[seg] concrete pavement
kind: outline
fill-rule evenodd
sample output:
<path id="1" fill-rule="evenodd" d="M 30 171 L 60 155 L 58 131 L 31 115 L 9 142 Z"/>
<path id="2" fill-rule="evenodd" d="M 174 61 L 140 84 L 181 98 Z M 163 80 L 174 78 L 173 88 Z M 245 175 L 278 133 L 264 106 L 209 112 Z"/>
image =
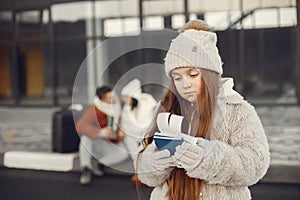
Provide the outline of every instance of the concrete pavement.
<path id="1" fill-rule="evenodd" d="M 2 108 L 0 110 L 0 152 L 0 166 L 4 166 L 4 158 L 6 154 L 7 167 L 11 168 L 32 169 L 36 169 L 31 164 L 35 165 L 36 160 L 45 163 L 46 168 L 40 166 L 40 170 L 48 170 L 50 173 L 49 165 L 55 165 L 59 171 L 67 171 L 71 173 L 78 171 L 78 155 L 76 152 L 69 154 L 55 154 L 51 152 L 51 121 L 53 112 L 59 108 Z M 296 106 L 258 106 L 256 109 L 261 119 L 266 131 L 270 146 L 271 156 L 271 166 L 267 174 L 261 182 L 264 184 L 296 184 L 299 188 L 300 180 L 300 107 Z M 23 161 L 20 166 L 20 160 L 26 153 L 27 164 L 26 168 Z M 117 171 L 107 168 L 108 174 L 117 174 Z M 54 155 L 60 163 L 55 163 L 50 159 Z M 48 152 L 52 156 L 45 156 Z M 60 165 L 64 166 L 61 168 L 57 167 Z M 77 183 L 77 177 L 75 181 Z"/>

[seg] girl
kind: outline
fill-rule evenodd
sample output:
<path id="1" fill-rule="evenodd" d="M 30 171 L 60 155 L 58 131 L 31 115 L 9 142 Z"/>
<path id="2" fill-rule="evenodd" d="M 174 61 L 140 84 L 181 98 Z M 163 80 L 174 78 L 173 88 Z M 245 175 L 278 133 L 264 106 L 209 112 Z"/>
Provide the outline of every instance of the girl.
<path id="1" fill-rule="evenodd" d="M 228 200 L 243 199 L 252 199 L 248 186 L 255 184 L 265 175 L 269 165 L 269 148 L 262 124 L 254 108 L 232 89 L 233 85 L 232 79 L 222 79 L 222 62 L 216 45 L 217 41 L 216 34 L 209 31 L 209 27 L 202 21 L 196 20 L 187 23 L 178 36 L 172 41 L 165 59 L 165 70 L 167 75 L 171 80 L 170 88 L 161 102 L 156 114 L 163 112 L 169 112 L 173 114 L 185 116 L 181 132 L 194 136 L 197 140 L 197 145 L 184 142 L 176 148 L 175 156 L 171 156 L 168 150 L 158 151 L 153 141 L 153 134 L 158 131 L 155 117 L 152 127 L 144 141 L 144 148 L 139 154 L 136 164 L 136 169 L 139 179 L 147 185 L 155 187 L 150 198 L 154 200 L 161 199 L 175 200 L 216 199 Z"/>

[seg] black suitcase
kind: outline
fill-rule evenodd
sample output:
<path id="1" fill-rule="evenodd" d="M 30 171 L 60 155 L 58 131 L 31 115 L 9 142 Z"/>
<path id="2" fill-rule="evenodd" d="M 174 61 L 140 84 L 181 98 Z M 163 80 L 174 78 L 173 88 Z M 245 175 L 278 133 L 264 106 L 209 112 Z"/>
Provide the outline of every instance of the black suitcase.
<path id="1" fill-rule="evenodd" d="M 54 113 L 52 117 L 52 148 L 53 152 L 57 152 L 62 153 L 78 151 L 80 139 L 76 130 L 74 121 L 73 116 L 72 110 L 66 109 L 68 108 L 64 108 L 60 110 L 55 112 Z M 76 112 L 78 111 L 73 111 Z"/>

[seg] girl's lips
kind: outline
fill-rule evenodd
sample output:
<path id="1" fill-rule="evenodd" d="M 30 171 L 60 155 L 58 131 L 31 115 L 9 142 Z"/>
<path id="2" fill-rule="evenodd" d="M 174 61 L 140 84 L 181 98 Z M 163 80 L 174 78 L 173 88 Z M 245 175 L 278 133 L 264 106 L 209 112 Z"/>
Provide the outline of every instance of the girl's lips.
<path id="1" fill-rule="evenodd" d="M 186 92 L 183 94 L 188 95 L 197 93 L 193 91 L 191 92 Z"/>

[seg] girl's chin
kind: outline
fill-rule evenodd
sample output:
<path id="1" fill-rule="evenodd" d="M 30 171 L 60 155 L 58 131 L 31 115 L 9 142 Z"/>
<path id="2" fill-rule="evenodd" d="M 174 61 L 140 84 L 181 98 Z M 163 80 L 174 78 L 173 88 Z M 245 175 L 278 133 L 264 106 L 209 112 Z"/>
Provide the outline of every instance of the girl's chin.
<path id="1" fill-rule="evenodd" d="M 190 97 L 192 96 L 188 97 L 185 97 L 184 99 L 191 103 L 196 103 L 197 102 L 197 98 L 195 97 Z"/>

